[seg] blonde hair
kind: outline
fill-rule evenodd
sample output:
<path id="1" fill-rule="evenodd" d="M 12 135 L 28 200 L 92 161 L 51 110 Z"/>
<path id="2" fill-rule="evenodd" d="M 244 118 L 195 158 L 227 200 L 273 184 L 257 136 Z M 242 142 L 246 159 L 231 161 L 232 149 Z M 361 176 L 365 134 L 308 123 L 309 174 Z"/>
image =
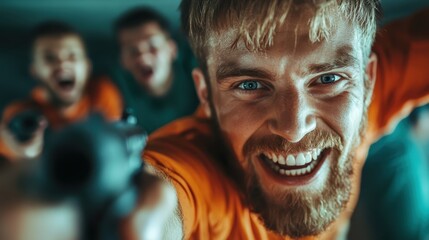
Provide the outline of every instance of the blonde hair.
<path id="1" fill-rule="evenodd" d="M 313 42 L 319 41 L 323 39 L 329 39 L 331 29 L 335 28 L 336 23 L 331 14 L 338 12 L 352 23 L 358 24 L 362 37 L 362 45 L 364 54 L 369 56 L 372 44 L 375 36 L 377 19 L 380 7 L 379 0 L 252 0 L 182 0 L 180 7 L 181 11 L 182 25 L 184 31 L 187 36 L 194 51 L 201 64 L 205 64 L 205 59 L 207 56 L 209 38 L 211 33 L 219 33 L 224 29 L 233 27 L 237 30 L 236 38 L 232 47 L 239 41 L 243 41 L 247 48 L 252 51 L 259 51 L 273 45 L 273 40 L 278 28 L 284 24 L 290 10 L 296 5 L 301 5 L 306 4 L 314 8 L 315 13 L 309 23 L 309 39 Z"/>

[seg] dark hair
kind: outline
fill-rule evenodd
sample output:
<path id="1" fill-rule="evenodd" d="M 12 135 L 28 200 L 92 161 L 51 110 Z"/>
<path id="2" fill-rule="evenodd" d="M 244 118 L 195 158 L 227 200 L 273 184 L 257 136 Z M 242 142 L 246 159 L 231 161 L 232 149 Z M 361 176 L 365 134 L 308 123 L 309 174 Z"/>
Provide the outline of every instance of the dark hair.
<path id="1" fill-rule="evenodd" d="M 31 40 L 33 47 L 38 38 L 49 36 L 50 37 L 61 37 L 65 35 L 75 35 L 79 37 L 80 37 L 80 34 L 73 28 L 69 25 L 63 22 L 52 20 L 51 21 L 47 21 L 40 24 L 36 26 L 32 33 Z"/>
<path id="2" fill-rule="evenodd" d="M 139 26 L 150 22 L 154 22 L 158 24 L 161 29 L 166 35 L 170 36 L 171 30 L 170 32 L 170 27 L 167 19 L 154 9 L 147 7 L 138 7 L 129 10 L 120 16 L 116 22 L 114 26 L 114 30 L 116 35 L 121 31 L 125 29 L 134 28 Z"/>

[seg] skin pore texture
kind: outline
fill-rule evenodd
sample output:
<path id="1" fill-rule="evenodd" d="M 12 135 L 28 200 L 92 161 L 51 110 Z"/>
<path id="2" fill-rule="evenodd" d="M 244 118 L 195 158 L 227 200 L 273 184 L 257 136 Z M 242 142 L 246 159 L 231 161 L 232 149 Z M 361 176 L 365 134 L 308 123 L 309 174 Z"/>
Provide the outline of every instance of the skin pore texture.
<path id="1" fill-rule="evenodd" d="M 223 30 L 221 37 L 215 33 L 211 36 L 205 73 L 199 69 L 194 70 L 193 75 L 200 100 L 205 111 L 215 122 L 226 145 L 232 154 L 232 158 L 239 163 L 244 175 L 246 200 L 254 212 L 258 214 L 267 228 L 282 235 L 294 238 L 321 234 L 338 218 L 349 202 L 353 187 L 354 170 L 359 169 L 362 163 L 353 162 L 353 155 L 359 144 L 366 120 L 366 112 L 375 76 L 376 58 L 364 59 L 360 30 L 357 25 L 351 23 L 341 16 L 336 16 L 338 23 L 328 39 L 313 43 L 309 39 L 309 30 L 306 19 L 311 18 L 311 12 L 291 13 L 275 36 L 273 45 L 264 51 L 251 51 L 240 41 L 232 48 L 235 32 L 232 26 Z"/>

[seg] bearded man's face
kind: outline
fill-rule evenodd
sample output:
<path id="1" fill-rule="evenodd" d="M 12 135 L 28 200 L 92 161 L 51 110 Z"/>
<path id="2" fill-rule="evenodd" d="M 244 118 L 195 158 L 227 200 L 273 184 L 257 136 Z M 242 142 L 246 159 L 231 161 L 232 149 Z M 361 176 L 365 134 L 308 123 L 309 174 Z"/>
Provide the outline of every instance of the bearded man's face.
<path id="1" fill-rule="evenodd" d="M 233 27 L 211 37 L 206 65 L 207 69 L 205 74 L 200 70 L 194 70 L 193 75 L 203 108 L 216 123 L 225 144 L 243 171 L 246 181 L 246 200 L 254 212 L 258 214 L 266 227 L 282 235 L 293 237 L 316 235 L 324 231 L 339 215 L 349 201 L 353 175 L 353 154 L 360 141 L 360 134 L 366 121 L 366 111 L 368 99 L 372 92 L 367 81 L 371 81 L 375 72 L 376 58 L 364 59 L 359 28 L 345 20 L 339 22 L 337 28 L 333 29 L 329 39 L 313 43 L 309 39 L 308 23 L 301 18 L 290 18 L 276 34 L 272 46 L 263 51 L 250 51 L 245 44 L 238 42 L 235 47 L 231 48 L 235 33 Z"/>

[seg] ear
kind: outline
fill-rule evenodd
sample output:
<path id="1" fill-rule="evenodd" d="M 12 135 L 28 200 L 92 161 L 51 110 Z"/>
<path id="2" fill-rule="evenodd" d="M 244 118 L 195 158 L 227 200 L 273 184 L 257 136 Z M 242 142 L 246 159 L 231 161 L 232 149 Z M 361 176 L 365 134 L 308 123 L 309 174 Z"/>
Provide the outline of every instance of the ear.
<path id="1" fill-rule="evenodd" d="M 367 88 L 367 92 L 365 101 L 365 105 L 368 107 L 371 101 L 374 88 L 376 80 L 377 72 L 378 59 L 375 53 L 371 53 L 369 60 L 366 67 L 366 81 L 369 81 L 365 84 L 368 89 Z"/>
<path id="2" fill-rule="evenodd" d="M 200 68 L 196 68 L 192 71 L 192 75 L 194 82 L 197 94 L 200 101 L 200 104 L 207 116 L 210 117 L 211 115 L 211 111 L 209 101 L 207 84 L 203 73 Z"/>

